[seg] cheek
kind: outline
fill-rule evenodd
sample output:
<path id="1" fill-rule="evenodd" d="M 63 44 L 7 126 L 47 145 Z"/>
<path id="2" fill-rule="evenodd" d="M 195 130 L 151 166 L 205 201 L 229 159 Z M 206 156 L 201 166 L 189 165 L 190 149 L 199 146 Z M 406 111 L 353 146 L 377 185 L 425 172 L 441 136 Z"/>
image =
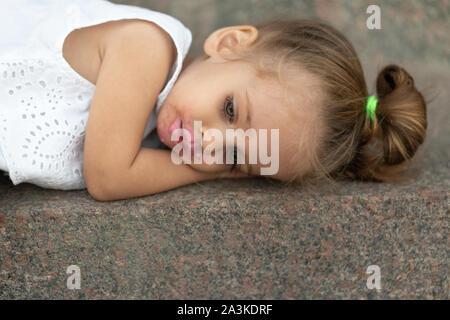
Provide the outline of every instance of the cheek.
<path id="1" fill-rule="evenodd" d="M 208 110 L 207 105 L 203 103 L 200 99 L 193 100 L 195 99 L 186 100 L 186 103 L 182 105 L 179 109 L 180 114 L 183 116 L 186 123 L 193 127 L 193 121 L 203 121 L 202 125 L 205 125 L 205 121 L 208 117 Z"/>

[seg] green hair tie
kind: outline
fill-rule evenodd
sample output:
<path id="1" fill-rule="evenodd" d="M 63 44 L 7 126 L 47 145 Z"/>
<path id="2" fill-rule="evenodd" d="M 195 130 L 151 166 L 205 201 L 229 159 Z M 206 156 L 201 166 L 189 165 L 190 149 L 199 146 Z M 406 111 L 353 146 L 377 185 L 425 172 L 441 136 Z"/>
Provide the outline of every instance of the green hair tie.
<path id="1" fill-rule="evenodd" d="M 378 101 L 376 97 L 372 95 L 373 96 L 368 97 L 366 107 L 366 113 L 369 117 L 372 122 L 374 121 L 375 116 L 375 112 Z"/>

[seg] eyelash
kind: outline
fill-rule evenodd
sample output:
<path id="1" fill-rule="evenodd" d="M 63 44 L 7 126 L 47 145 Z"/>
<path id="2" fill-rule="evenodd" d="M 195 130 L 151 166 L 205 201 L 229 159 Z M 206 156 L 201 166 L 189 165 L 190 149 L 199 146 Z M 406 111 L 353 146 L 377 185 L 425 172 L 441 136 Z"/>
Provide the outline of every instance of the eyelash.
<path id="1" fill-rule="evenodd" d="M 223 111 L 225 115 L 225 116 L 228 120 L 232 122 L 234 120 L 235 116 L 235 112 L 234 101 L 233 97 L 227 96 L 229 97 L 226 97 L 225 103 L 223 107 Z M 231 117 L 228 115 L 227 110 L 228 103 L 232 103 L 233 109 L 233 116 Z"/>
<path id="2" fill-rule="evenodd" d="M 233 97 L 228 96 L 225 101 L 225 103 L 223 109 L 225 116 L 228 120 L 232 122 L 234 119 L 235 118 L 234 101 Z M 234 148 L 233 164 L 231 170 L 231 171 L 235 171 L 237 168 L 238 167 L 237 162 L 237 148 Z M 230 117 L 227 112 L 227 107 L 230 102 L 232 103 L 233 107 L 233 117 Z"/>

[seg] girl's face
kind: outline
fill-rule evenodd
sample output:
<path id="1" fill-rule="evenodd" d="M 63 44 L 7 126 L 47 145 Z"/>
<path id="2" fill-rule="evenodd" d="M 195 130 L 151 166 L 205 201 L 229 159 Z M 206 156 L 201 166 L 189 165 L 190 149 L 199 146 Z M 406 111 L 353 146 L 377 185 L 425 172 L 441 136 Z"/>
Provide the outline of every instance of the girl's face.
<path id="1" fill-rule="evenodd" d="M 262 167 L 272 167 L 270 177 L 283 180 L 289 179 L 291 175 L 289 168 L 292 157 L 300 155 L 299 160 L 305 163 L 302 170 L 308 170 L 306 158 L 306 143 L 314 125 L 317 112 L 311 107 L 300 108 L 303 112 L 292 113 L 292 109 L 302 103 L 301 98 L 297 98 L 294 106 L 288 106 L 285 91 L 278 81 L 258 78 L 254 69 L 248 62 L 224 60 L 223 54 L 229 52 L 255 35 L 256 28 L 242 27 L 230 27 L 218 30 L 207 39 L 204 47 L 207 55 L 205 59 L 196 59 L 183 70 L 160 110 L 157 121 L 158 134 L 162 142 L 172 149 L 180 142 L 171 140 L 171 134 L 174 129 L 182 128 L 189 131 L 193 140 L 194 121 L 201 121 L 201 134 L 204 139 L 207 129 L 217 129 L 222 135 L 223 164 L 194 164 L 194 155 L 191 155 L 191 167 L 201 171 L 219 171 L 230 170 L 234 165 L 225 163 L 226 147 L 237 147 L 237 140 L 227 141 L 225 129 L 255 129 L 260 141 L 259 129 L 266 129 L 267 133 L 266 153 L 271 159 L 271 164 L 262 164 L 260 158 L 260 146 L 257 146 L 256 154 L 257 164 L 250 164 L 249 140 L 237 151 L 245 155 L 245 163 L 236 165 L 235 169 L 250 175 L 259 175 Z M 201 152 L 208 148 L 218 147 L 211 138 L 210 141 L 203 141 Z M 271 131 L 278 128 L 278 139 L 271 139 Z M 301 78 L 307 84 L 310 79 L 305 75 Z M 193 141 L 182 141 L 194 148 Z M 303 146 L 303 153 L 299 150 L 299 145 Z"/>

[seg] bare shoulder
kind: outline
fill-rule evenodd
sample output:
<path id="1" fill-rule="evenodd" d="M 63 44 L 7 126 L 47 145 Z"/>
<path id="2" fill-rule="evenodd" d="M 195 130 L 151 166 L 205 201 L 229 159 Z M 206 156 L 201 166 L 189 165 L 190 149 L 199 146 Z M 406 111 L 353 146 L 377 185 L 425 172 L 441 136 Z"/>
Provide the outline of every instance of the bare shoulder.
<path id="1" fill-rule="evenodd" d="M 155 49 L 163 56 L 170 57 L 169 65 L 171 65 L 176 57 L 176 48 L 170 36 L 160 27 L 156 24 L 149 21 L 137 19 L 125 19 L 123 20 L 111 21 L 88 27 L 73 30 L 65 39 L 63 47 L 63 55 L 65 59 L 73 69 L 83 77 L 92 83 L 96 84 L 101 65 L 107 50 L 128 50 L 130 54 L 143 56 L 147 56 L 154 59 Z"/>
<path id="2" fill-rule="evenodd" d="M 138 45 L 141 47 L 150 46 L 158 49 L 166 54 L 176 53 L 176 48 L 171 38 L 164 29 L 152 22 L 138 19 L 128 19 L 126 20 L 113 21 L 105 23 L 105 25 L 97 25 L 101 28 L 104 28 L 102 36 L 99 40 L 100 53 L 103 53 L 108 46 L 119 44 L 124 45 Z M 168 52 L 164 52 L 165 49 Z"/>

